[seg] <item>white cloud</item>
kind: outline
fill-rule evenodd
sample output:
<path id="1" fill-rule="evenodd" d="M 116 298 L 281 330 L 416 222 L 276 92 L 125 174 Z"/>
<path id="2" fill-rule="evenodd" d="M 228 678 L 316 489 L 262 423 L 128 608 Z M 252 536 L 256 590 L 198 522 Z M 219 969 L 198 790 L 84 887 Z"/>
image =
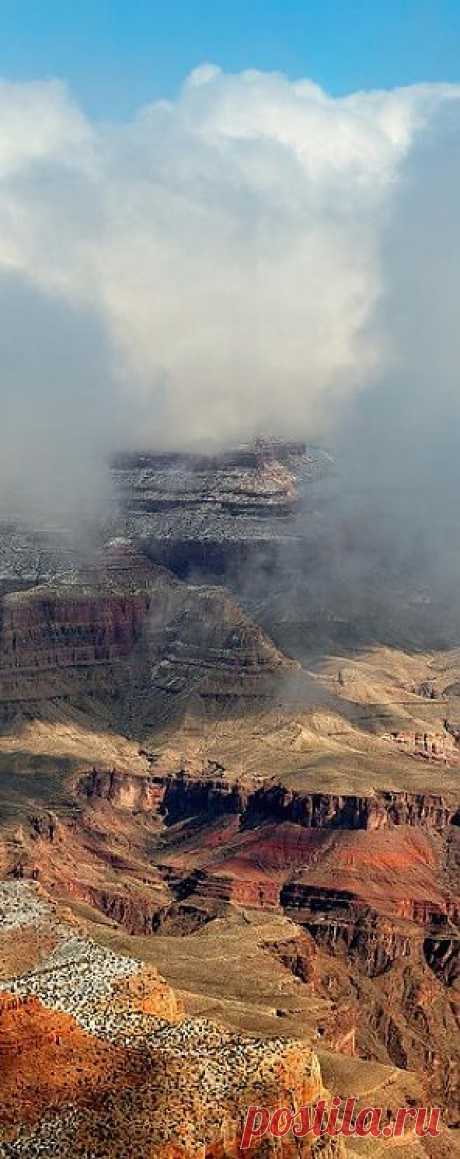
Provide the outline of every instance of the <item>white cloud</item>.
<path id="1" fill-rule="evenodd" d="M 458 119 L 460 88 L 443 85 L 364 93 L 334 100 L 308 80 L 291 83 L 281 75 L 251 71 L 232 76 L 208 63 L 193 71 L 175 102 L 162 101 L 145 108 L 128 124 L 90 124 L 60 82 L 0 86 L 0 276 L 20 278 L 28 288 L 24 298 L 23 335 L 26 343 L 36 324 L 28 315 L 33 293 L 47 301 L 43 324 L 52 328 L 43 349 L 38 391 L 29 368 L 10 358 L 6 392 L 20 375 L 22 396 L 46 413 L 47 378 L 53 379 L 53 301 L 57 328 L 62 325 L 63 309 L 80 318 L 68 376 L 59 361 L 63 410 L 87 374 L 84 318 L 100 333 L 104 356 L 87 421 L 79 423 L 79 435 L 91 447 L 94 430 L 106 429 L 106 440 L 187 445 L 209 439 L 228 442 L 268 429 L 276 433 L 314 435 L 329 429 L 342 402 L 380 372 L 390 340 L 379 304 L 392 272 L 382 260 L 382 244 L 404 186 L 406 165 L 423 136 L 435 131 L 441 109 Z"/>
<path id="2" fill-rule="evenodd" d="M 91 141 L 91 130 L 84 117 L 71 99 L 64 84 L 58 81 L 25 83 L 21 84 L 8 83 L 0 78 L 0 99 L 1 119 L 0 142 L 0 176 L 3 181 L 9 174 L 26 169 L 37 163 L 54 159 L 62 165 L 81 166 L 88 145 Z"/>

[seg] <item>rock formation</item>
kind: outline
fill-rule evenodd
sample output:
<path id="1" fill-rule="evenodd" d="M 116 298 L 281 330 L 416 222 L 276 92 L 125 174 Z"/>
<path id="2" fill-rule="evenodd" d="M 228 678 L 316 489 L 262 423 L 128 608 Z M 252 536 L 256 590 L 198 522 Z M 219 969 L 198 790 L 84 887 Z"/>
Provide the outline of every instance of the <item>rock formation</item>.
<path id="1" fill-rule="evenodd" d="M 334 1067 L 346 1096 L 358 1075 L 376 1073 L 385 1097 L 440 1102 L 447 1127 L 436 1154 L 451 1155 L 457 1126 L 460 822 L 460 655 L 455 645 L 444 651 L 384 646 L 344 622 L 341 648 L 338 612 L 325 647 L 308 626 L 319 606 L 306 598 L 306 508 L 316 520 L 315 482 L 331 468 L 327 455 L 295 444 L 260 443 L 218 456 L 119 455 L 112 466 L 119 506 L 109 519 L 111 538 L 78 560 L 67 535 L 23 534 L 17 526 L 0 529 L 0 969 L 4 990 L 0 1018 L 7 1070 L 0 1155 L 130 1155 L 131 1131 L 139 1157 L 210 1159 L 237 1152 L 244 1108 L 252 1097 L 274 1106 L 317 1095 Z M 300 1154 L 342 1155 L 342 1142 L 307 1142 Z M 12 1091 L 20 1082 L 23 1131 L 13 1140 Z M 271 1148 L 265 1139 L 258 1152 L 289 1156 L 290 1140 Z M 285 572 L 292 568 L 299 591 L 290 605 Z"/>

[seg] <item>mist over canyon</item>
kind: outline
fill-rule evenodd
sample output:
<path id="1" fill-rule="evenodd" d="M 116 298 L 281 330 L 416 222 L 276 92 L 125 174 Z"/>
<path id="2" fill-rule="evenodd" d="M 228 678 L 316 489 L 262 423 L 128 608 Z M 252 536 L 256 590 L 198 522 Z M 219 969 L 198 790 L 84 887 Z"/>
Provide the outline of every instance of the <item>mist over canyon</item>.
<path id="1" fill-rule="evenodd" d="M 0 289 L 2 324 L 0 471 L 2 507 L 33 520 L 64 522 L 82 542 L 111 511 L 113 498 L 106 464 L 119 450 L 222 451 L 262 435 L 319 442 L 334 455 L 338 483 L 330 517 L 329 580 L 321 571 L 318 583 L 366 585 L 377 564 L 417 575 L 438 600 L 455 603 L 460 537 L 457 514 L 458 334 L 454 304 L 458 297 L 459 89 L 453 85 L 426 85 L 332 98 L 311 82 L 252 71 L 233 76 L 205 64 L 188 77 L 176 99 L 145 106 L 128 124 L 91 122 L 60 81 L 1 85 L 0 182 Z"/>

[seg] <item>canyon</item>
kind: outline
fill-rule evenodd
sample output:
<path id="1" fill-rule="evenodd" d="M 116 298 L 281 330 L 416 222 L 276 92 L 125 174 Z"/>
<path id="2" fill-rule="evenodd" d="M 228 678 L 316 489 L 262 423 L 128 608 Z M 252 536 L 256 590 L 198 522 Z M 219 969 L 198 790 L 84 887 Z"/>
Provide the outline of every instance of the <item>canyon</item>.
<path id="1" fill-rule="evenodd" d="M 254 1052 L 256 1071 L 279 1076 L 263 1097 L 274 1106 L 328 1089 L 341 1095 L 362 1091 L 371 1072 L 393 1108 L 400 1097 L 443 1106 L 443 1140 L 407 1141 L 407 1156 L 457 1154 L 459 1115 L 460 650 L 454 637 L 448 647 L 394 646 L 378 629 L 364 641 L 362 621 L 352 644 L 331 607 L 327 647 L 323 620 L 312 636 L 312 608 L 306 603 L 304 625 L 284 586 L 284 563 L 302 572 L 312 526 L 326 503 L 331 457 L 318 449 L 258 441 L 254 446 L 212 456 L 122 454 L 112 464 L 116 501 L 108 525 L 82 560 L 63 535 L 7 529 L 1 540 L 0 667 L 0 888 L 38 902 L 29 919 L 6 927 L 0 907 L 0 971 L 7 995 L 0 1007 L 0 1047 L 8 1058 L 8 1074 L 24 1062 L 23 1038 L 44 1062 L 48 1083 L 34 1085 L 32 1122 L 28 1111 L 33 1067 L 23 1074 L 25 1143 L 13 1133 L 10 1087 L 5 1088 L 0 1154 L 34 1155 L 32 1135 L 56 1113 L 61 1127 L 71 1106 L 73 1126 L 64 1146 L 84 1148 L 81 1116 L 109 1131 L 102 1109 L 108 1091 L 139 1124 L 139 1150 L 130 1153 L 119 1114 L 117 1144 L 122 1154 L 210 1157 L 235 1154 L 247 1088 L 236 1103 L 230 1077 L 222 1123 L 195 1087 L 189 1139 L 161 1139 L 153 1152 L 137 1102 L 152 1064 L 148 1042 L 132 1052 L 78 1020 L 59 995 L 33 991 L 34 953 L 55 968 L 53 941 L 80 933 L 98 953 L 137 963 L 143 977 L 112 991 L 105 1017 L 128 1008 L 142 1015 L 142 1035 L 160 1033 L 148 1019 L 189 1026 L 190 1055 L 181 1080 L 177 1063 L 184 1045 L 155 1046 L 155 1123 L 167 1122 L 174 1083 L 182 1095 L 201 1051 L 201 1070 L 215 1066 L 214 1035 L 221 1051 Z M 353 1145 L 322 1141 L 297 1154 L 354 1155 Z M 57 1061 L 67 1059 L 64 1085 Z"/>

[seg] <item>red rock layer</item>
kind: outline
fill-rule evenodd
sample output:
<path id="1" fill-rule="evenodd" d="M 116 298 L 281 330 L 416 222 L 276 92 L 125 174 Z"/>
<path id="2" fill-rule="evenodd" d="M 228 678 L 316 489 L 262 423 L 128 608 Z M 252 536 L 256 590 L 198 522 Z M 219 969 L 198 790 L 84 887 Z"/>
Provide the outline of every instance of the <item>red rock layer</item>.
<path id="1" fill-rule="evenodd" d="M 134 1057 L 130 1052 L 93 1037 L 79 1028 L 71 1017 L 45 1008 L 36 998 L 22 999 L 3 993 L 0 997 L 0 1121 L 3 1126 L 14 1128 L 21 1122 L 34 1123 L 46 1112 L 70 1102 L 80 1105 L 90 1104 L 105 1091 L 120 1090 L 139 1081 L 138 1068 Z"/>

